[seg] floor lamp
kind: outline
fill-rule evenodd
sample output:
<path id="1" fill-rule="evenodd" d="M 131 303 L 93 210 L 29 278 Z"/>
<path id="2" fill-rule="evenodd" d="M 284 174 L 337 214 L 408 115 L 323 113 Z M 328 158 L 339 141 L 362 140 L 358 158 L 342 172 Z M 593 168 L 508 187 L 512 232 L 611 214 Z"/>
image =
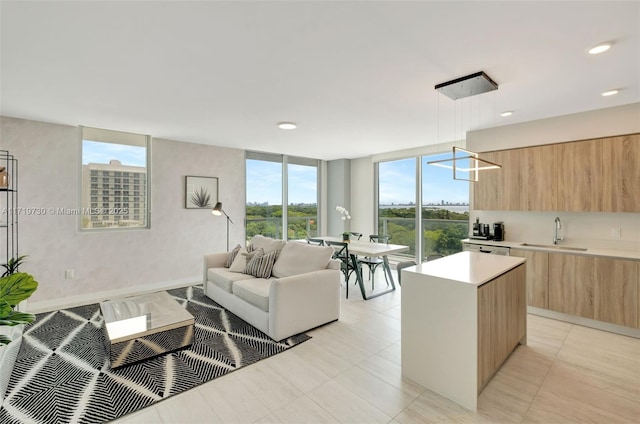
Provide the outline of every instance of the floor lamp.
<path id="1" fill-rule="evenodd" d="M 226 234 L 227 236 L 227 251 L 229 251 L 229 223 L 233 223 L 233 222 L 227 214 L 222 207 L 222 203 L 221 202 L 217 202 L 211 213 L 216 216 L 220 216 L 224 214 L 227 220 Z"/>

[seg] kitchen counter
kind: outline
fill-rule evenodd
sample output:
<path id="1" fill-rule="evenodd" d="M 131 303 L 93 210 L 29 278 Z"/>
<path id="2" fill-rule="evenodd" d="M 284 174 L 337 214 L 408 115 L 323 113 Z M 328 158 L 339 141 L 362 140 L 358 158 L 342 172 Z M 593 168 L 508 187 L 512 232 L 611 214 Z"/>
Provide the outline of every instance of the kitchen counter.
<path id="1" fill-rule="evenodd" d="M 476 410 L 478 395 L 512 352 L 520 344 L 526 344 L 526 315 L 525 258 L 495 255 L 472 252 L 462 252 L 403 269 L 402 273 L 401 316 L 401 363 L 403 376 L 471 410 Z"/>
<path id="2" fill-rule="evenodd" d="M 411 272 L 425 276 L 435 277 L 456 284 L 465 284 L 477 286 L 481 285 L 491 280 L 525 262 L 525 259 L 512 256 L 506 256 L 479 254 L 474 252 L 462 252 L 456 254 L 444 257 L 440 259 L 423 263 L 415 266 Z"/>
<path id="3" fill-rule="evenodd" d="M 578 255 L 603 257 L 616 259 L 640 261 L 640 250 L 632 250 L 608 248 L 588 248 L 588 246 L 586 251 L 567 249 L 573 247 L 584 247 L 582 246 L 575 246 L 561 243 L 555 247 L 538 247 L 524 244 L 527 242 L 506 241 L 496 242 L 498 241 L 488 240 L 464 239 L 463 243 L 505 247 L 517 249 L 536 251 L 542 251 L 552 253 L 558 253 Z M 553 246 L 550 242 L 548 246 Z"/>

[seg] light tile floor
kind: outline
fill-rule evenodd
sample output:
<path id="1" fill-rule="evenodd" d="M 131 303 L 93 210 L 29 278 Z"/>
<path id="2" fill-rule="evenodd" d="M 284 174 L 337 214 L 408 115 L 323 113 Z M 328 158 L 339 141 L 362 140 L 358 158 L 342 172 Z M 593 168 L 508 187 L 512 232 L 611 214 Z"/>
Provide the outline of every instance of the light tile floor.
<path id="1" fill-rule="evenodd" d="M 442 422 L 467 423 L 640 423 L 640 340 L 532 315 L 528 316 L 528 346 L 519 346 L 479 396 L 478 412 L 470 411 L 406 379 L 401 377 L 400 312 L 401 289 L 364 302 L 356 290 L 350 290 L 350 299 L 343 299 L 340 321 L 309 331 L 312 339 L 288 351 L 244 368 L 121 419 L 117 423 L 382 423 L 404 424 Z M 381 274 L 377 281 L 385 281 Z"/>

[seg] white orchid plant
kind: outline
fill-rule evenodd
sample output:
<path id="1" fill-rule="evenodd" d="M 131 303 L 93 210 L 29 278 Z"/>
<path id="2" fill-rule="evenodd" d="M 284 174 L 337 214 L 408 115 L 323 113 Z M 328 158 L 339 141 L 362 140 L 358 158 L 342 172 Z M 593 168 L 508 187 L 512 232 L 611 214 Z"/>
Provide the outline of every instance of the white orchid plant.
<path id="1" fill-rule="evenodd" d="M 341 214 L 341 218 L 343 221 L 350 220 L 351 218 L 351 217 L 348 210 L 341 206 L 336 206 L 336 211 L 337 211 Z"/>
<path id="2" fill-rule="evenodd" d="M 336 206 L 336 211 L 341 214 L 341 219 L 346 222 L 346 221 L 352 219 L 348 210 L 341 206 Z M 348 237 L 350 233 L 346 232 L 342 232 L 343 237 Z"/>

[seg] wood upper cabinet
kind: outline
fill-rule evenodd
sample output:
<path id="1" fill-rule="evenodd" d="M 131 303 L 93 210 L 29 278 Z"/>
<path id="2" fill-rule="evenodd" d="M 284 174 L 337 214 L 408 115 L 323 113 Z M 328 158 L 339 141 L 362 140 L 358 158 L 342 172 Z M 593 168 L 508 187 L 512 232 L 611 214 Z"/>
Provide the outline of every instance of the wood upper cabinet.
<path id="1" fill-rule="evenodd" d="M 575 255 L 550 253 L 549 258 L 549 309 L 569 314 L 625 326 L 640 328 L 640 301 L 639 286 L 640 262 L 634 261 Z"/>
<path id="2" fill-rule="evenodd" d="M 558 145 L 547 145 L 520 149 L 522 157 L 521 162 L 522 166 L 521 187 L 521 195 L 520 210 L 531 211 L 557 211 L 557 186 L 556 181 L 558 150 Z"/>
<path id="3" fill-rule="evenodd" d="M 481 157 L 502 165 L 502 169 L 481 171 L 478 182 L 474 183 L 474 209 L 481 210 L 560 211 L 579 212 L 640 212 L 640 134 L 629 135 L 483 153 Z"/>
<path id="4" fill-rule="evenodd" d="M 516 249 L 510 249 L 510 256 L 522 257 L 526 259 L 526 287 L 527 305 L 547 309 L 549 308 L 549 301 L 548 297 L 549 283 L 548 275 L 549 269 L 549 254 L 545 252 Z"/>
<path id="5" fill-rule="evenodd" d="M 557 170 L 556 178 L 558 190 L 557 195 L 557 208 L 561 211 L 600 211 L 602 207 L 603 182 L 602 173 L 603 164 L 602 159 L 602 140 L 588 140 L 577 142 L 567 143 L 556 145 L 558 160 L 560 165 Z"/>
<path id="6" fill-rule="evenodd" d="M 640 134 L 624 136 L 607 138 L 601 140 L 602 146 L 601 155 L 603 164 L 602 171 L 603 190 L 602 197 L 602 212 L 640 212 Z"/>
<path id="7" fill-rule="evenodd" d="M 502 201 L 502 190 L 500 189 L 503 185 L 502 169 L 492 169 L 488 170 L 480 171 L 479 181 L 472 184 L 474 196 L 474 209 L 483 210 L 503 210 Z M 503 151 L 496 151 L 481 154 L 482 158 L 502 165 Z"/>

